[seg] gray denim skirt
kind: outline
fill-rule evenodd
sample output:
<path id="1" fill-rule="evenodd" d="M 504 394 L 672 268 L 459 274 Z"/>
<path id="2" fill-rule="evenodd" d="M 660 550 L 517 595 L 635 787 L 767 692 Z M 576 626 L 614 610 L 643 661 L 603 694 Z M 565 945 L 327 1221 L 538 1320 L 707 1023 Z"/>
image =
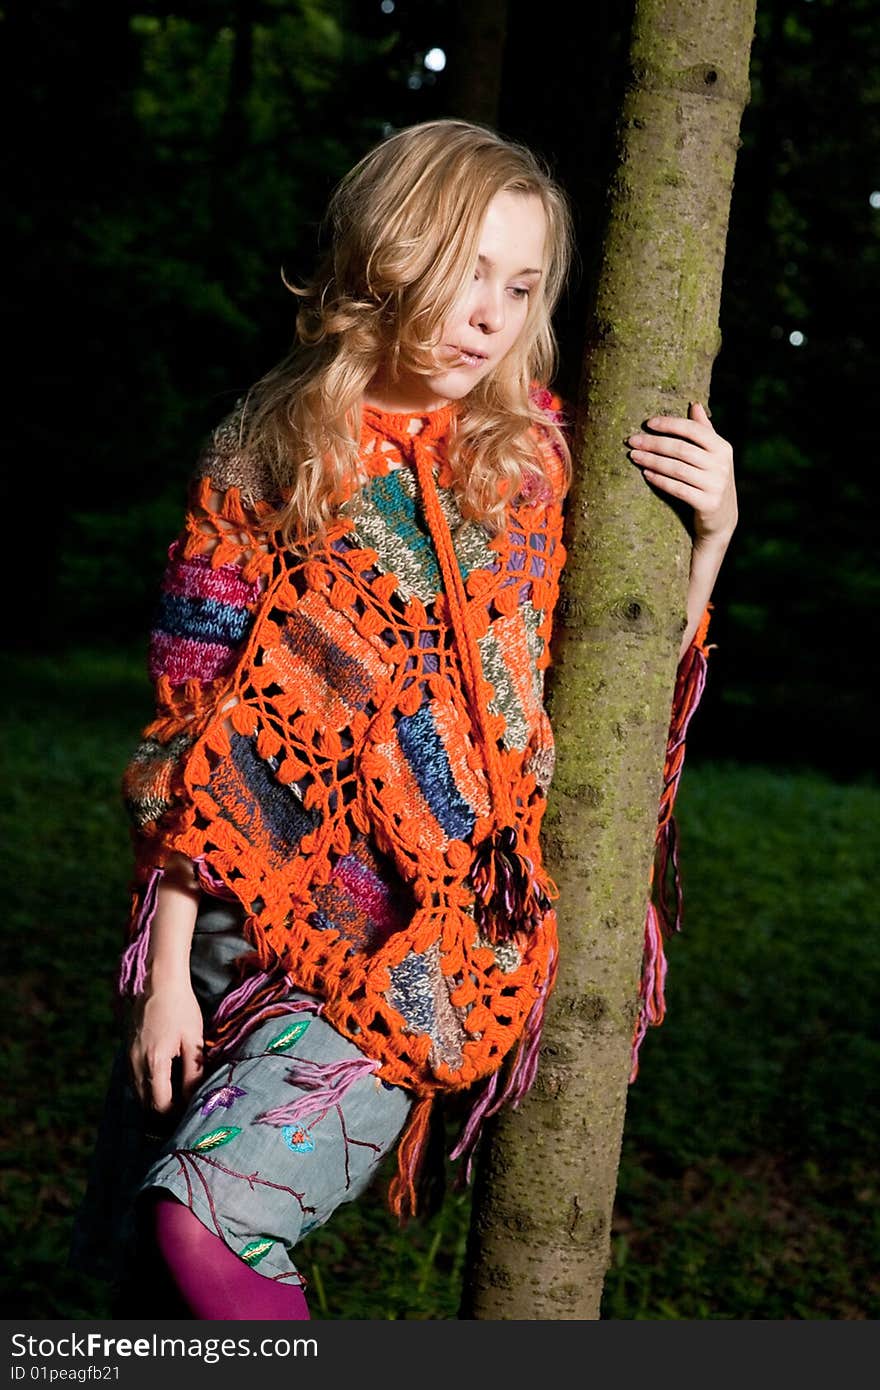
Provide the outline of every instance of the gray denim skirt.
<path id="1" fill-rule="evenodd" d="M 320 1017 L 320 1000 L 304 991 L 288 989 L 273 1016 L 249 1024 L 242 1037 L 210 1054 L 202 1081 L 169 1126 L 144 1112 L 130 1082 L 125 1048 L 115 1057 L 85 1197 L 75 1224 L 71 1258 L 75 1266 L 113 1281 L 125 1280 L 137 1255 L 138 1203 L 147 1193 L 163 1189 L 188 1206 L 200 1221 L 257 1272 L 273 1280 L 304 1284 L 292 1254 L 303 1236 L 326 1222 L 338 1206 L 363 1194 L 400 1135 L 413 1102 L 407 1090 L 378 1079 L 370 1059 Z M 193 939 L 190 963 L 193 988 L 207 1019 L 242 981 L 234 963 L 252 950 L 241 933 L 242 909 L 203 892 Z"/>

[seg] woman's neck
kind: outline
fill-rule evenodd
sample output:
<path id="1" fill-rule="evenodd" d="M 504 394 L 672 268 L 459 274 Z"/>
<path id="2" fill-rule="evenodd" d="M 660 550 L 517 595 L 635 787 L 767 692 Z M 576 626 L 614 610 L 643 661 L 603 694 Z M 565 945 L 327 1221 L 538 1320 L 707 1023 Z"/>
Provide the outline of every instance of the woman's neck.
<path id="1" fill-rule="evenodd" d="M 426 381 L 416 378 L 412 381 L 387 384 L 378 377 L 373 379 L 363 396 L 363 403 L 395 415 L 412 414 L 426 414 L 442 409 L 450 403 L 448 399 L 440 397 L 433 393 Z"/>

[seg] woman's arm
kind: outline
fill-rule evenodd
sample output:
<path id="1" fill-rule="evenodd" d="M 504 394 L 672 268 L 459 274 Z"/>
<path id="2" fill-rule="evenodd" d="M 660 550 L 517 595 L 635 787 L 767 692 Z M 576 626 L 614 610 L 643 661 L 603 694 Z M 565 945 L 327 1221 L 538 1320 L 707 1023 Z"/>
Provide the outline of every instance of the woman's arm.
<path id="1" fill-rule="evenodd" d="M 146 978 L 143 992 L 137 996 L 134 1004 L 133 1033 L 129 1055 L 135 1089 L 143 1104 L 159 1113 L 167 1113 L 173 1104 L 172 1065 L 175 1058 L 181 1057 L 181 1099 L 186 1099 L 202 1075 L 203 1022 L 201 1012 L 190 983 L 189 958 L 200 893 L 193 863 L 177 852 L 169 857 L 159 889 L 146 964 Z"/>
<path id="2" fill-rule="evenodd" d="M 709 601 L 729 543 L 729 538 L 718 538 L 701 541 L 694 540 L 691 553 L 690 575 L 687 599 L 687 626 L 684 632 L 679 652 L 679 662 L 684 657 L 694 638 Z"/>
<path id="3" fill-rule="evenodd" d="M 213 714 L 245 646 L 272 569 L 271 545 L 261 518 L 268 505 L 254 463 L 240 454 L 238 441 L 244 424 L 240 405 L 214 431 L 189 480 L 187 502 L 182 528 L 169 548 L 149 640 L 149 673 L 154 686 L 155 714 L 141 736 L 123 775 L 123 791 L 141 863 L 173 817 L 181 793 L 180 775 L 187 750 Z"/>
<path id="4" fill-rule="evenodd" d="M 176 848 L 172 838 L 190 806 L 184 780 L 188 753 L 225 699 L 258 612 L 274 561 L 261 516 L 266 504 L 245 461 L 236 454 L 238 431 L 235 413 L 217 429 L 192 478 L 183 527 L 169 550 L 150 640 L 149 667 L 155 695 L 155 716 L 143 731 L 123 774 L 122 789 L 131 824 L 135 863 L 126 947 L 121 961 L 118 986 L 121 995 L 136 998 L 144 989 L 148 949 L 161 895 L 163 920 L 167 914 L 169 889 L 163 891 L 164 867 Z M 248 483 L 247 505 L 242 489 Z"/>
<path id="5" fill-rule="evenodd" d="M 653 417 L 646 422 L 653 434 L 636 434 L 629 437 L 632 461 L 643 469 L 643 476 L 660 490 L 685 501 L 694 510 L 694 534 L 687 601 L 687 625 L 680 648 L 679 659 L 684 656 L 693 639 L 712 593 L 716 579 L 738 520 L 738 512 L 731 445 L 715 432 L 702 405 L 692 403 L 687 419 L 672 417 Z"/>

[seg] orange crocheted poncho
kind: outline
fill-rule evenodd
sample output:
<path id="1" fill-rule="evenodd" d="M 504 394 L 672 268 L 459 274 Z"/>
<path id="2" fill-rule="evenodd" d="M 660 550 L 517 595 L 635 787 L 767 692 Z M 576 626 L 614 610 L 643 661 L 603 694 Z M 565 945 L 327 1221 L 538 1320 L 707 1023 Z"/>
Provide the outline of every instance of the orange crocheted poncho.
<path id="1" fill-rule="evenodd" d="M 561 420 L 559 399 L 537 390 L 550 427 L 533 433 L 547 483 L 508 503 L 506 529 L 497 537 L 462 517 L 443 445 L 458 408 L 453 403 L 423 416 L 362 409 L 361 487 L 343 500 L 324 541 L 300 554 L 284 548 L 262 520 L 278 502 L 268 477 L 237 449 L 239 417 L 224 422 L 200 462 L 183 531 L 171 547 L 150 655 L 158 709 L 124 775 L 124 790 L 134 827 L 136 860 L 129 939 L 120 982 L 125 993 L 142 988 L 150 923 L 164 866 L 173 851 L 193 859 L 205 890 L 238 900 L 266 989 L 251 993 L 251 1008 L 272 1006 L 272 980 L 283 979 L 322 997 L 324 1018 L 375 1061 L 379 1078 L 411 1089 L 419 1100 L 402 1143 L 395 1209 L 415 1205 L 413 1181 L 433 1096 L 484 1081 L 474 1119 L 523 1094 L 534 1078 L 543 1009 L 556 970 L 556 889 L 543 866 L 539 833 L 554 764 L 554 740 L 542 698 L 553 616 L 565 557 L 560 462 L 553 431 Z M 704 682 L 708 609 L 694 643 L 678 668 L 658 832 L 663 858 L 675 862 L 672 805 L 683 756 L 684 732 Z M 661 918 L 648 902 L 645 957 L 634 1056 L 646 1026 L 663 1016 Z M 458 1151 L 470 1151 L 474 1125 Z"/>

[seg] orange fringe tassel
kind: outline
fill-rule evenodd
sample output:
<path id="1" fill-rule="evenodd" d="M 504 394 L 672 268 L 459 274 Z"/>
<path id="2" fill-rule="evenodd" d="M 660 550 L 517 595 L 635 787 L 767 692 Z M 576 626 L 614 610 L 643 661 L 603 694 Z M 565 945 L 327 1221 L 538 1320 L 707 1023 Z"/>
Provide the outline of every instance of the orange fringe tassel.
<path id="1" fill-rule="evenodd" d="M 408 1124 L 399 1143 L 397 1153 L 398 1167 L 389 1187 L 388 1204 L 392 1212 L 397 1215 L 401 1225 L 417 1212 L 417 1183 L 427 1149 L 434 1096 L 430 1095 L 418 1100 L 415 1104 Z"/>

